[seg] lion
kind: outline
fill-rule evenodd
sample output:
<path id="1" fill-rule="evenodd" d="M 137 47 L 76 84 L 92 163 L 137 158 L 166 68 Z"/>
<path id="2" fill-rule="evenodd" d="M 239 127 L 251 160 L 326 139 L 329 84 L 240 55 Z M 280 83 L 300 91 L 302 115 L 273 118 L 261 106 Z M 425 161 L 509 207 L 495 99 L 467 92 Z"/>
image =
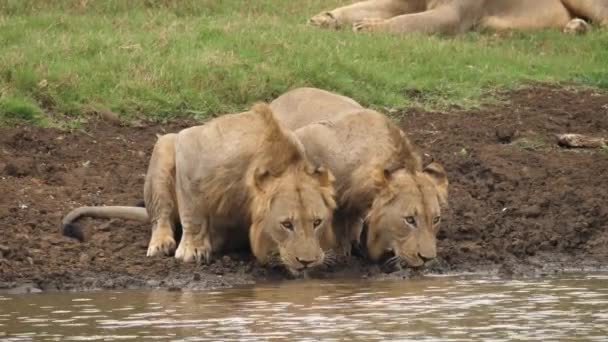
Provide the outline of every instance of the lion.
<path id="1" fill-rule="evenodd" d="M 397 267 L 403 263 L 417 268 L 436 256 L 436 236 L 441 220 L 441 207 L 447 204 L 448 192 L 448 179 L 445 171 L 439 163 L 433 162 L 423 168 L 421 159 L 403 131 L 383 114 L 365 108 L 350 98 L 315 88 L 297 88 L 282 95 L 271 103 L 271 107 L 282 124 L 295 131 L 311 160 L 326 165 L 335 176 L 337 207 L 333 223 L 338 251 L 348 257 L 359 243 L 371 260 L 378 262 L 386 260 L 388 265 Z M 365 233 L 361 242 L 361 235 L 364 227 Z"/>
<path id="2" fill-rule="evenodd" d="M 406 0 L 367 0 L 319 13 L 308 20 L 309 25 L 336 29 L 351 25 L 354 32 L 369 31 L 378 31 L 402 34 L 417 32 L 435 34 L 455 35 L 479 28 L 496 30 L 519 29 L 561 28 L 566 33 L 581 33 L 589 30 L 589 25 L 583 18 L 608 27 L 608 1 L 602 0 Z"/>
<path id="3" fill-rule="evenodd" d="M 64 234 L 82 240 L 82 232 L 72 224 L 81 217 L 115 218 L 130 219 L 152 223 L 152 234 L 148 249 L 147 256 L 175 253 L 175 258 L 184 261 L 211 261 L 213 252 L 225 251 L 249 246 L 253 254 L 262 265 L 272 265 L 279 262 L 294 274 L 325 264 L 335 240 L 332 227 L 332 216 L 336 205 L 334 197 L 334 176 L 326 167 L 313 165 L 307 157 L 302 144 L 294 134 L 280 125 L 267 104 L 257 104 L 248 112 L 224 115 L 202 125 L 185 129 L 176 134 L 167 134 L 159 137 L 153 150 L 144 185 L 145 208 L 112 206 L 104 207 L 81 207 L 70 212 L 63 220 Z M 177 246 L 173 232 L 179 223 L 182 228 L 182 237 Z"/>

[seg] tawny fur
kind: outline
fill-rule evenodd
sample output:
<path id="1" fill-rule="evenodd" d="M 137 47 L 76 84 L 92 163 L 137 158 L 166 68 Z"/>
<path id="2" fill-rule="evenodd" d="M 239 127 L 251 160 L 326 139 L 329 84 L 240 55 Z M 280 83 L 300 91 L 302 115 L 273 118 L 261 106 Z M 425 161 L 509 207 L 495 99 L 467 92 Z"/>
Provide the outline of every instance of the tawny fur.
<path id="1" fill-rule="evenodd" d="M 103 215 L 99 215 L 100 207 L 79 208 L 67 215 L 64 224 L 69 226 L 76 219 L 87 216 L 132 218 L 152 221 L 152 235 L 147 255 L 172 254 L 177 244 L 172 234 L 178 222 L 182 224 L 183 236 L 175 253 L 176 258 L 186 261 L 197 260 L 209 261 L 212 252 L 221 252 L 248 244 L 260 262 L 267 263 L 278 255 L 285 266 L 292 272 L 297 272 L 308 266 L 323 264 L 325 252 L 334 246 L 334 239 L 331 225 L 334 202 L 333 176 L 327 169 L 310 163 L 298 138 L 279 124 L 267 104 L 257 104 L 248 112 L 224 115 L 201 126 L 192 127 L 175 134 L 169 134 L 159 137 L 152 155 L 144 187 L 145 208 L 131 208 L 130 216 L 124 214 L 124 207 L 103 207 Z M 290 231 L 281 226 L 286 219 L 296 226 Z M 141 210 L 147 210 L 148 215 L 141 215 Z M 323 223 L 313 227 L 319 220 Z"/>
<path id="2" fill-rule="evenodd" d="M 270 104 L 280 122 L 296 132 L 302 142 L 310 159 L 328 166 L 336 178 L 336 197 L 338 201 L 338 208 L 334 218 L 334 227 L 340 250 L 347 255 L 351 252 L 351 244 L 359 242 L 363 218 L 368 222 L 368 241 L 362 241 L 374 260 L 379 260 L 384 252 L 390 250 L 413 266 L 419 266 L 426 259 L 435 258 L 435 239 L 437 224 L 433 224 L 432 220 L 440 215 L 440 205 L 447 203 L 447 178 L 442 167 L 437 162 L 423 168 L 420 157 L 405 134 L 390 119 L 378 112 L 364 108 L 352 99 L 320 89 L 310 88 L 299 88 L 282 95 Z M 412 216 L 418 215 L 421 221 L 418 232 L 404 226 L 403 218 L 409 211 Z"/>
<path id="3" fill-rule="evenodd" d="M 351 27 L 355 31 L 379 31 L 395 33 L 406 33 L 419 32 L 433 34 L 446 34 L 450 35 L 462 33 L 480 28 L 499 30 L 512 29 L 522 29 L 561 28 L 566 32 L 581 33 L 588 28 L 579 22 L 571 22 L 576 19 L 585 19 L 603 26 L 608 25 L 608 1 L 602 0 L 407 0 L 368 0 L 358 2 L 331 10 L 322 12 L 309 19 L 309 24 L 322 27 L 335 28 Z"/>

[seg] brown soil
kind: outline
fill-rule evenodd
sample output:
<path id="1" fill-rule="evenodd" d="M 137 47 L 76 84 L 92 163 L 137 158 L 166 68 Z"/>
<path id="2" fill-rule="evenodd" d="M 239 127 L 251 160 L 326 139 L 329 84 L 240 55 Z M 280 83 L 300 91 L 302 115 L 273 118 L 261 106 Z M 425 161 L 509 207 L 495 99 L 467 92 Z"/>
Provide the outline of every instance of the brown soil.
<path id="1" fill-rule="evenodd" d="M 557 145 L 555 135 L 561 133 L 579 133 L 608 138 L 608 92 L 579 91 L 543 86 L 536 86 L 506 94 L 510 104 L 492 106 L 480 110 L 439 113 L 413 109 L 404 111 L 401 122 L 421 150 L 443 163 L 450 176 L 450 203 L 439 236 L 439 259 L 429 267 L 430 272 L 499 270 L 499 275 L 525 274 L 585 267 L 600 267 L 608 262 L 608 151 L 604 149 L 587 150 L 565 149 Z M 169 257 L 147 258 L 145 254 L 149 235 L 148 225 L 122 221 L 82 220 L 86 238 L 84 244 L 60 235 L 61 217 L 72 208 L 83 205 L 132 205 L 141 200 L 144 176 L 156 133 L 176 131 L 193 123 L 184 122 L 135 128 L 97 121 L 78 131 L 70 132 L 32 127 L 0 128 L 0 188 L 4 194 L 0 200 L 0 288 L 52 290 L 137 287 L 204 288 L 249 284 L 258 281 L 284 279 L 284 273 L 257 267 L 251 257 L 240 255 L 225 256 L 209 266 L 180 263 Z M 385 275 L 377 267 L 356 259 L 348 266 L 318 276 L 407 277 L 413 273 L 407 270 Z"/>

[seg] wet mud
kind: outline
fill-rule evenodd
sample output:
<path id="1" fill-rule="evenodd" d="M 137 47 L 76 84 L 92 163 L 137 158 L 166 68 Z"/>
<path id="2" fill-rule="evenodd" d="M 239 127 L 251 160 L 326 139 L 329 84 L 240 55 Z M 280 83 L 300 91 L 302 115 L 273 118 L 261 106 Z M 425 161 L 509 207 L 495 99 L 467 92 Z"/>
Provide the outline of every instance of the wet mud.
<path id="1" fill-rule="evenodd" d="M 450 181 L 450 202 L 438 237 L 439 257 L 423 270 L 406 269 L 388 274 L 358 258 L 333 270 L 310 275 L 317 277 L 356 277 L 387 279 L 414 277 L 426 273 L 471 272 L 491 272 L 504 277 L 516 275 L 539 275 L 570 270 L 596 270 L 608 264 L 608 149 L 570 149 L 558 146 L 556 134 L 577 133 L 608 139 L 608 92 L 537 85 L 505 94 L 506 103 L 473 110 L 454 110 L 447 112 L 430 112 L 413 108 L 398 114 L 397 120 L 427 158 L 440 161 L 446 168 Z M 61 235 L 60 220 L 70 209 L 83 205 L 133 205 L 141 200 L 145 172 L 157 133 L 175 132 L 195 122 L 181 121 L 168 124 L 121 125 L 116 122 L 93 121 L 79 130 L 69 131 L 31 127 L 0 128 L 0 290 L 17 292 L 127 288 L 201 289 L 245 285 L 257 282 L 289 280 L 283 271 L 259 267 L 248 254 L 219 256 L 212 265 L 183 264 L 169 257 L 145 257 L 149 234 L 149 225 L 119 220 L 81 220 L 86 237 L 83 243 Z"/>

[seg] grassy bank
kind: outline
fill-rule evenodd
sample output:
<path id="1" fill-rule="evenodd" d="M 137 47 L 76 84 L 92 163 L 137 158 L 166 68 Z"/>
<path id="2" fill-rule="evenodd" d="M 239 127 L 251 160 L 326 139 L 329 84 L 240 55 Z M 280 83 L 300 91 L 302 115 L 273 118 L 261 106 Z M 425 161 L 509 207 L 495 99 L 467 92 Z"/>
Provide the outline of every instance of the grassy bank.
<path id="1" fill-rule="evenodd" d="M 212 114 L 241 110 L 256 100 L 269 99 L 294 86 L 315 86 L 337 91 L 353 97 L 365 104 L 383 107 L 403 107 L 418 101 L 427 106 L 478 105 L 485 91 L 510 87 L 532 80 L 548 82 L 571 81 L 586 85 L 608 87 L 608 31 L 595 28 L 592 33 L 582 37 L 571 36 L 555 31 L 513 34 L 508 37 L 474 33 L 455 38 L 416 36 L 401 37 L 321 30 L 305 26 L 306 18 L 319 11 L 347 1 L 325 0 L 297 1 L 273 0 L 239 1 L 195 0 L 133 1 L 113 0 L 97 1 L 75 0 L 0 0 L 0 117 L 2 121 L 29 120 L 44 123 L 75 120 L 98 109 L 106 108 L 125 116 L 145 116 L 162 119 L 175 116 L 192 115 L 203 118 Z"/>

